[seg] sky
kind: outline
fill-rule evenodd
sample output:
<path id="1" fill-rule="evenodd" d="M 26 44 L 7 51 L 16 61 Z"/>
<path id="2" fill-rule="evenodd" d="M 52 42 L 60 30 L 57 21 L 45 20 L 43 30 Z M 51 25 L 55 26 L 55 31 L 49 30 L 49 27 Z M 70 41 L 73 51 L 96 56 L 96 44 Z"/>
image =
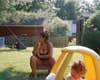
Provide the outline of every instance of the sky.
<path id="1" fill-rule="evenodd" d="M 90 3 L 92 3 L 94 1 L 92 0 L 84 0 Z"/>

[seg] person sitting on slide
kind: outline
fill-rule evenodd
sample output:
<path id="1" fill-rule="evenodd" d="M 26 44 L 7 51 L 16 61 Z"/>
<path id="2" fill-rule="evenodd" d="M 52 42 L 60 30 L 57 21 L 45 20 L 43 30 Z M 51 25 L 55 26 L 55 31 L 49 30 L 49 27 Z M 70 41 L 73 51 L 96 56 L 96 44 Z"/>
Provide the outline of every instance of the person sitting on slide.
<path id="1" fill-rule="evenodd" d="M 81 61 L 77 61 L 79 62 L 74 62 L 74 64 L 72 65 L 70 74 L 67 76 L 66 80 L 82 80 L 82 76 L 84 76 L 86 72 L 86 68 L 83 62 Z"/>

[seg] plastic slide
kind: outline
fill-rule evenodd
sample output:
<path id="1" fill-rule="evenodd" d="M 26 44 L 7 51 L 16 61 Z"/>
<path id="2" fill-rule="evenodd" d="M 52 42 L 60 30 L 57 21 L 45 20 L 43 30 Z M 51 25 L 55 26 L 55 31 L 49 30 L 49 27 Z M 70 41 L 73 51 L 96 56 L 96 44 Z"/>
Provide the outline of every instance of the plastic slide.
<path id="1" fill-rule="evenodd" d="M 87 69 L 87 72 L 85 76 L 85 80 L 100 80 L 100 57 L 96 52 L 89 48 L 81 46 L 68 46 L 70 47 L 65 47 L 62 51 L 62 53 L 55 64 L 54 65 L 50 73 L 46 78 L 46 80 L 63 80 L 63 78 L 66 68 L 68 65 L 74 53 L 77 52 L 81 54 L 82 54 L 82 55 L 84 59 L 85 65 Z"/>

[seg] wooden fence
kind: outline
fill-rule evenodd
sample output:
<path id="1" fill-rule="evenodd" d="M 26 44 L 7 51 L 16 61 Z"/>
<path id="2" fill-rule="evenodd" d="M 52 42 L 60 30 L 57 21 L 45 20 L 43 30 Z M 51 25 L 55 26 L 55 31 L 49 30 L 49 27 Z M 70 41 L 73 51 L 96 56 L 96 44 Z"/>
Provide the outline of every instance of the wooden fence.
<path id="1" fill-rule="evenodd" d="M 63 36 L 61 37 L 50 37 L 50 41 L 52 42 L 54 47 L 64 47 L 68 46 L 68 37 L 67 36 Z"/>
<path id="2" fill-rule="evenodd" d="M 54 47 L 64 47 L 68 46 L 68 37 L 64 36 L 62 37 L 50 37 L 50 41 L 52 42 Z M 18 41 L 21 41 L 25 46 L 30 47 L 34 46 L 38 39 L 38 36 L 28 36 L 30 37 L 26 36 L 28 37 L 20 36 L 18 38 L 17 36 Z M 6 45 L 11 47 L 13 45 L 16 43 L 16 38 L 14 36 L 6 36 L 5 39 L 5 43 Z"/>

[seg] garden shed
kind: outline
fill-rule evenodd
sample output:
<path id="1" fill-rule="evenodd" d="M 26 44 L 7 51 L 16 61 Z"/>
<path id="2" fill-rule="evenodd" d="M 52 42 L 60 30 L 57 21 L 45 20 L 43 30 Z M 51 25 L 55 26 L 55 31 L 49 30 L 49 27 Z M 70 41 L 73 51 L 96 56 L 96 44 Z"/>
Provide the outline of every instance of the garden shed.
<path id="1" fill-rule="evenodd" d="M 4 25 L 0 26 L 0 37 L 4 38 L 5 40 L 5 45 L 9 47 L 10 47 L 14 46 L 12 45 L 16 43 L 16 40 L 21 41 L 24 45 L 29 46 L 33 46 L 35 43 L 37 39 L 40 32 L 43 32 L 43 26 L 41 25 Z"/>

